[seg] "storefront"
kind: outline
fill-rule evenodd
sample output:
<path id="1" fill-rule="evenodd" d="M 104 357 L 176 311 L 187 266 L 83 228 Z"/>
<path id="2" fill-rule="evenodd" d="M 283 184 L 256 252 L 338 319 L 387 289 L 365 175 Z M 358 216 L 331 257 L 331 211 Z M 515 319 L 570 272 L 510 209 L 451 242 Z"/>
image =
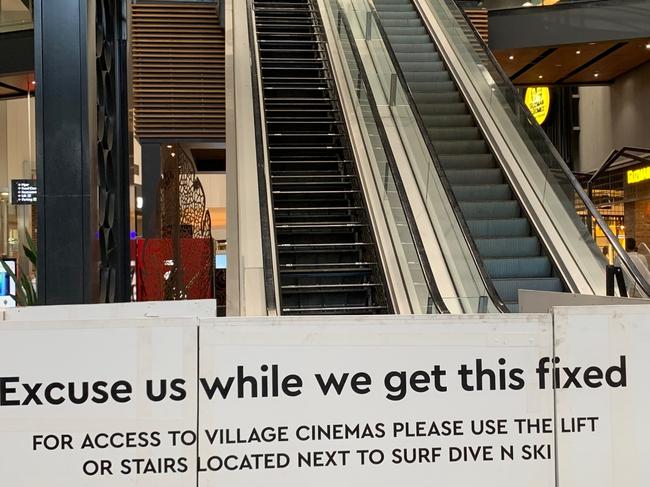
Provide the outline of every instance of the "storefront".
<path id="1" fill-rule="evenodd" d="M 650 151 L 638 149 L 625 148 L 612 154 L 601 168 L 585 177 L 584 181 L 592 199 L 607 222 L 612 231 L 625 246 L 625 238 L 634 238 L 640 253 L 650 253 Z M 595 237 L 599 246 L 604 249 L 609 244 L 600 229 L 596 229 Z"/>

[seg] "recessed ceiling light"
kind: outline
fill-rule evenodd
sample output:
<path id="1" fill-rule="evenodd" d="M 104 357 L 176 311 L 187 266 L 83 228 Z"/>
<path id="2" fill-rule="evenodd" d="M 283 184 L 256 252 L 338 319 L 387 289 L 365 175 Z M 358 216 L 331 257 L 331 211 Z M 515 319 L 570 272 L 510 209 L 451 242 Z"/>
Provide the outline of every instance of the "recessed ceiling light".
<path id="1" fill-rule="evenodd" d="M 543 79 L 543 75 L 539 75 L 538 77 L 539 79 Z"/>
<path id="2" fill-rule="evenodd" d="M 174 146 L 170 145 L 165 146 L 169 149 L 170 149 Z"/>
<path id="3" fill-rule="evenodd" d="M 171 154 L 172 157 L 175 157 L 176 154 L 173 152 Z"/>
<path id="4" fill-rule="evenodd" d="M 646 43 L 645 47 L 646 49 L 650 49 L 650 42 Z"/>
<path id="5" fill-rule="evenodd" d="M 32 86 L 33 85 L 36 85 L 36 81 L 31 81 Z"/>
<path id="6" fill-rule="evenodd" d="M 581 54 L 581 51 L 580 50 L 576 50 L 576 54 L 579 55 Z"/>
<path id="7" fill-rule="evenodd" d="M 514 56 L 512 55 L 510 55 L 508 59 L 510 60 L 514 60 Z"/>
<path id="8" fill-rule="evenodd" d="M 595 77 L 599 77 L 599 73 L 595 73 L 594 76 Z"/>

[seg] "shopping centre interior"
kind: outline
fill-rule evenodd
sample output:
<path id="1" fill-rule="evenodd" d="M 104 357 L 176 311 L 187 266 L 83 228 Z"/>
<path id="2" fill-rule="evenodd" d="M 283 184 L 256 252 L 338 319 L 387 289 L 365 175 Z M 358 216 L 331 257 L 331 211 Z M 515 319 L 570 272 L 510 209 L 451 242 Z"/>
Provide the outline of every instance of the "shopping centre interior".
<path id="1" fill-rule="evenodd" d="M 650 297 L 650 2 L 639 0 L 170 0 L 88 1 L 0 0 L 0 255 L 17 274 L 16 283 L 7 271 L 0 285 L 6 304 L 57 304 L 215 298 L 223 315 L 415 314 L 519 311 L 519 291 Z"/>

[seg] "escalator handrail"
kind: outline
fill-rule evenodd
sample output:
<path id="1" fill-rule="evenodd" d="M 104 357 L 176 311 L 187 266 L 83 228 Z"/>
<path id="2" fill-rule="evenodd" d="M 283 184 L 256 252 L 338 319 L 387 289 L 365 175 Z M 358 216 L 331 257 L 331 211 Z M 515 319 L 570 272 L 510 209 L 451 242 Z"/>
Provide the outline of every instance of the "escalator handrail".
<path id="1" fill-rule="evenodd" d="M 273 248 L 271 236 L 274 227 L 273 216 L 269 209 L 269 202 L 267 196 L 266 159 L 268 142 L 262 135 L 262 121 L 264 114 L 259 94 L 261 86 L 261 80 L 257 69 L 259 65 L 254 5 L 251 0 L 247 0 L 247 16 L 251 57 L 251 73 L 255 127 L 255 137 L 259 195 L 260 203 L 260 215 L 263 258 L 263 271 L 267 310 L 274 310 L 276 314 L 281 314 L 281 298 L 277 288 L 278 284 L 279 269 L 273 265 L 273 254 L 278 248 Z"/>
<path id="2" fill-rule="evenodd" d="M 429 293 L 438 312 L 444 314 L 451 313 L 439 290 L 425 250 L 423 241 L 418 229 L 415 217 L 406 192 L 395 158 L 388 141 L 388 136 L 385 130 L 377 105 L 361 56 L 356 45 L 352 31 L 347 18 L 339 10 L 338 15 L 344 26 L 352 48 L 352 52 L 359 70 L 359 75 L 365 87 L 368 100 L 382 146 L 387 158 L 395 184 L 407 221 L 409 229 L 424 276 Z"/>
<path id="3" fill-rule="evenodd" d="M 536 134 L 548 147 L 550 153 L 554 158 L 556 163 L 570 183 L 591 216 L 602 230 L 608 241 L 636 283 L 646 295 L 650 297 L 650 285 L 641 274 L 607 224 L 595 205 L 555 147 L 546 133 L 536 121 L 530 111 L 523 102 L 517 90 L 510 79 L 504 71 L 464 10 L 459 7 L 453 0 L 445 0 L 449 6 L 450 1 L 461 14 L 470 27 L 475 37 L 482 49 L 482 54 L 486 55 L 491 64 L 491 68 L 497 71 L 502 83 L 497 83 L 501 89 L 506 89 L 512 93 L 512 99 L 516 105 L 513 109 L 523 114 Z"/>
<path id="4" fill-rule="evenodd" d="M 464 239 L 469 249 L 473 261 L 478 271 L 482 282 L 490 298 L 500 312 L 508 313 L 509 310 L 498 293 L 479 255 L 478 249 L 467 224 L 440 160 L 427 131 L 426 127 L 418 109 L 411 91 L 378 13 L 372 1 L 368 0 L 372 14 L 379 31 L 383 44 L 387 51 L 398 79 L 406 96 L 410 109 L 413 114 L 436 171 L 452 209 Z"/>

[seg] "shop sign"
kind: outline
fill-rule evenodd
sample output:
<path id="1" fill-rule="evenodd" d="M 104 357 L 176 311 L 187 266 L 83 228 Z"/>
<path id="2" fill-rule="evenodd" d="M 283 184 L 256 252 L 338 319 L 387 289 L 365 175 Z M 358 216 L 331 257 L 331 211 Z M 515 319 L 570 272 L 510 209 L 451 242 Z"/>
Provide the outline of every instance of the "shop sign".
<path id="1" fill-rule="evenodd" d="M 550 101 L 551 103 L 550 91 L 548 87 L 529 87 L 525 93 L 525 103 L 539 124 L 543 124 L 547 118 L 550 110 Z"/>
<path id="2" fill-rule="evenodd" d="M 627 184 L 634 184 L 645 181 L 650 180 L 650 166 L 642 168 L 627 171 Z"/>

